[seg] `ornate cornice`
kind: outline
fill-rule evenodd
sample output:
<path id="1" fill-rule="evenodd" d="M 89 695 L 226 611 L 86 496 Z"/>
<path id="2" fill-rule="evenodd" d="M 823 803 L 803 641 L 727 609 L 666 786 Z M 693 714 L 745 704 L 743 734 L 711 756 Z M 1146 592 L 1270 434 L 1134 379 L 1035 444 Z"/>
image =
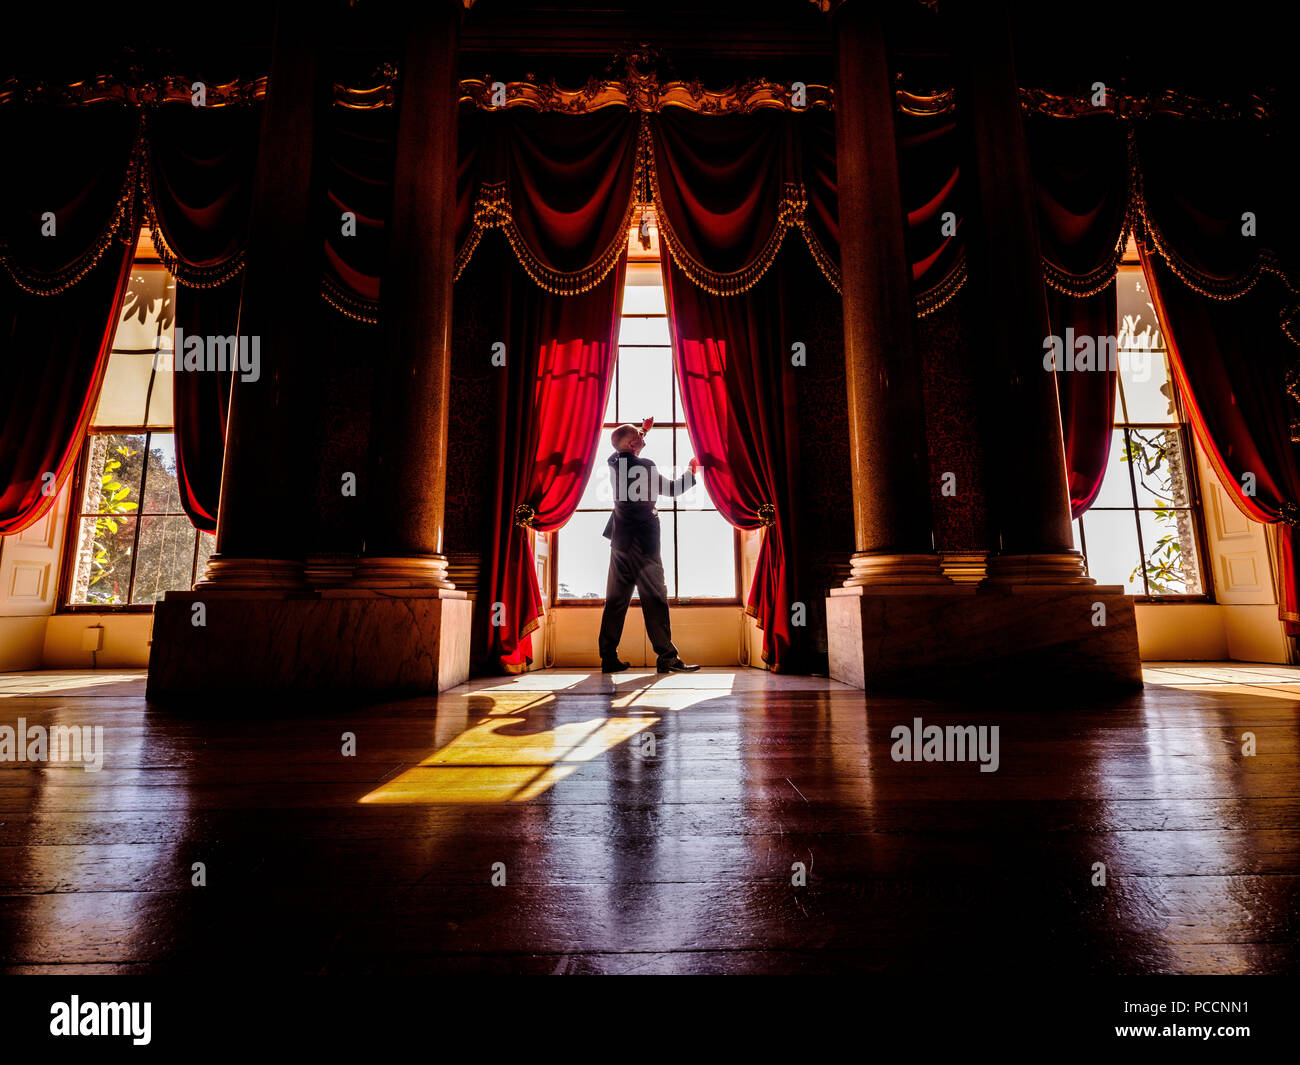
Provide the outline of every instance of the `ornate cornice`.
<path id="1" fill-rule="evenodd" d="M 461 80 L 461 100 L 486 110 L 517 108 L 573 114 L 585 113 L 609 107 L 619 107 L 641 112 L 656 112 L 673 106 L 708 114 L 751 112 L 764 109 L 801 111 L 834 106 L 831 86 L 810 84 L 802 87 L 802 100 L 796 99 L 797 86 L 753 79 L 719 91 L 708 90 L 697 80 L 660 83 L 654 74 L 639 74 L 616 80 L 591 79 L 580 89 L 564 89 L 553 82 L 541 83 L 529 81 L 501 82 L 486 78 Z"/>
<path id="2" fill-rule="evenodd" d="M 631 64 L 624 78 L 592 79 L 578 89 L 567 89 L 552 81 L 499 81 L 489 77 L 462 79 L 459 99 L 485 110 L 515 108 L 575 114 L 616 106 L 645 113 L 676 107 L 707 114 L 744 113 L 767 109 L 791 111 L 834 109 L 834 87 L 818 84 L 778 83 L 754 78 L 720 90 L 707 89 L 698 79 L 661 81 L 656 73 Z M 1020 93 L 1023 114 L 1073 118 L 1104 114 L 1129 119 L 1166 116 L 1206 120 L 1272 119 L 1276 116 L 1273 101 L 1254 94 L 1239 102 L 1204 99 L 1169 89 L 1137 95 L 1108 88 L 1105 107 L 1093 105 L 1091 92 L 1065 93 L 1022 87 Z M 0 105 L 15 103 L 72 106 L 111 102 L 139 108 L 192 101 L 195 79 L 173 74 L 152 80 L 105 74 L 67 84 L 23 83 L 14 78 L 0 84 Z M 334 104 L 348 109 L 363 110 L 391 107 L 397 97 L 398 67 L 385 62 L 365 86 L 334 84 Z M 266 75 L 204 84 L 206 107 L 245 106 L 265 98 Z M 954 111 L 957 92 L 951 88 L 919 93 L 898 86 L 895 92 L 897 110 L 913 116 L 933 116 Z"/>
<path id="3" fill-rule="evenodd" d="M 115 102 L 131 106 L 148 107 L 170 102 L 192 102 L 195 79 L 172 75 L 153 80 L 124 79 L 115 75 L 100 75 L 68 84 L 54 85 L 42 82 L 24 84 L 13 78 L 0 85 L 0 103 L 44 104 L 62 106 Z M 223 82 L 203 83 L 207 107 L 246 105 L 265 96 L 267 80 L 266 75 Z"/>
<path id="4" fill-rule="evenodd" d="M 1051 117 L 1074 118 L 1105 114 L 1130 119 L 1164 116 L 1208 120 L 1272 119 L 1275 115 L 1272 102 L 1254 94 L 1246 98 L 1244 103 L 1204 99 L 1173 90 L 1163 90 L 1140 94 L 1126 93 L 1107 87 L 1104 106 L 1094 105 L 1092 92 L 1062 93 L 1022 87 L 1020 93 L 1022 110 L 1025 115 L 1043 115 Z"/>
<path id="5" fill-rule="evenodd" d="M 927 117 L 952 112 L 956 106 L 956 90 L 952 88 L 926 93 L 915 93 L 899 88 L 895 92 L 896 107 L 900 112 L 914 116 Z"/>

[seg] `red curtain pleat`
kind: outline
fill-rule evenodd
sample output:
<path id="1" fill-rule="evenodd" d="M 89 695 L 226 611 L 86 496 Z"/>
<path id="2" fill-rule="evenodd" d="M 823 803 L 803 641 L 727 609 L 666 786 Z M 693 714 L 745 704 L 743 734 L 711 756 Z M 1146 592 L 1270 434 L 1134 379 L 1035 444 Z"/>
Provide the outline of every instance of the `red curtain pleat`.
<path id="1" fill-rule="evenodd" d="M 1032 119 L 1026 122 L 1027 143 L 1036 186 L 1040 241 L 1048 273 L 1047 297 L 1051 330 L 1059 338 L 1092 336 L 1098 352 L 1106 351 L 1101 339 L 1117 335 L 1117 307 L 1114 277 L 1129 210 L 1126 132 L 1123 123 L 1106 116 L 1087 120 Z M 1058 369 L 1056 376 L 1073 519 L 1090 508 L 1101 488 L 1110 449 L 1118 374 L 1115 366 L 1104 361 L 1093 370 Z"/>
<path id="2" fill-rule="evenodd" d="M 148 127 L 150 158 L 149 183 L 155 217 L 178 284 L 176 325 L 184 337 L 231 336 L 237 334 L 242 280 L 242 256 L 247 244 L 251 193 L 257 151 L 260 107 L 205 109 L 174 103 L 152 113 Z M 195 527 L 208 533 L 216 530 L 231 376 L 227 371 L 184 371 L 172 373 L 176 457 L 182 507 Z M 184 352 L 175 353 L 179 364 Z"/>
<path id="3" fill-rule="evenodd" d="M 1056 376 L 1071 505 L 1071 518 L 1076 519 L 1092 505 L 1101 489 L 1110 452 L 1117 387 L 1118 369 L 1112 365 L 1104 365 L 1092 370 L 1057 370 Z M 1062 336 L 1116 337 L 1117 323 L 1116 283 L 1112 280 L 1101 292 L 1085 297 L 1069 296 L 1049 287 L 1047 291 L 1049 318 L 1053 333 Z"/>

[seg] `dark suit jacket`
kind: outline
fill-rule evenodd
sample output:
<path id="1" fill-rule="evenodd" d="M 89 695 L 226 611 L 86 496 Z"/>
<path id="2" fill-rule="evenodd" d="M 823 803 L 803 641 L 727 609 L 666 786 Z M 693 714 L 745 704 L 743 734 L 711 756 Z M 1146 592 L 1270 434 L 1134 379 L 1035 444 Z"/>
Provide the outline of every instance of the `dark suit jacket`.
<path id="1" fill-rule="evenodd" d="M 603 535 L 611 540 L 614 550 L 625 550 L 634 545 L 644 551 L 658 555 L 661 544 L 661 528 L 655 502 L 659 495 L 678 496 L 689 490 L 695 483 L 695 476 L 688 470 L 675 480 L 663 479 L 652 461 L 635 455 L 630 450 L 612 453 L 607 460 L 613 486 L 614 509 Z"/>

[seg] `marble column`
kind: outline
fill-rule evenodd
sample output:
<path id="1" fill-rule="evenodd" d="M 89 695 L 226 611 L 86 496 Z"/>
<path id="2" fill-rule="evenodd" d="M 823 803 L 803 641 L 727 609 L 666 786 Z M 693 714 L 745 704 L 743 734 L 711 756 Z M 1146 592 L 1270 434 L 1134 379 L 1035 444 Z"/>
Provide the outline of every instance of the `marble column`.
<path id="1" fill-rule="evenodd" d="M 1054 371 L 1043 369 L 1044 340 L 1049 330 L 1032 176 L 1016 79 L 1009 16 L 1004 0 L 988 4 L 955 6 L 956 34 L 965 55 L 965 117 L 970 133 L 969 153 L 973 162 L 973 209 L 967 228 L 968 277 L 975 314 L 972 327 L 984 384 L 983 399 L 992 441 L 989 478 L 998 548 L 988 559 L 988 584 L 1092 584 L 1084 574 L 1082 557 L 1073 548 L 1067 473 Z"/>
<path id="2" fill-rule="evenodd" d="M 312 170 L 317 128 L 329 103 L 330 86 L 321 73 L 318 19 L 283 13 L 277 21 L 260 133 L 238 332 L 256 358 L 253 374 L 235 374 L 232 381 L 215 550 L 197 587 L 220 589 L 293 589 L 305 586 L 301 534 L 311 511 L 303 433 L 305 414 L 301 409 L 304 376 L 312 362 L 313 324 L 319 311 L 322 242 L 312 214 Z"/>
<path id="3" fill-rule="evenodd" d="M 461 4 L 451 0 L 434 0 L 410 10 L 404 28 L 405 52 L 400 69 L 400 89 L 393 204 L 389 227 L 389 252 L 381 294 L 382 345 L 374 400 L 363 550 L 352 584 L 362 587 L 417 587 L 452 591 L 443 550 L 451 354 L 451 325 L 455 244 L 458 80 L 456 57 Z"/>
<path id="4" fill-rule="evenodd" d="M 469 672 L 471 602 L 446 580 L 442 548 L 455 175 L 455 39 L 459 7 L 443 2 L 412 13 L 401 74 L 403 87 L 390 258 L 383 287 L 380 387 L 373 416 L 375 454 L 360 580 L 347 580 L 349 559 L 314 557 L 307 588 L 301 550 L 320 514 L 309 494 L 311 462 L 301 422 L 313 416 L 312 390 L 304 388 L 309 339 L 320 322 L 321 228 L 310 223 L 312 144 L 329 98 L 313 104 L 321 87 L 309 26 L 290 26 L 301 33 L 278 32 L 264 120 L 243 317 L 264 333 L 265 385 L 255 391 L 237 383 L 221 505 L 220 551 L 203 582 L 194 591 L 168 592 L 155 609 L 147 692 L 151 700 L 254 699 L 308 692 L 365 700 L 437 693 L 464 681 Z"/>
<path id="5" fill-rule="evenodd" d="M 1081 558 L 1070 550 L 1070 526 L 1055 379 L 1041 368 L 1046 311 L 1029 173 L 1005 16 L 973 4 L 954 35 L 970 53 L 972 74 L 958 96 L 971 128 L 976 190 L 968 246 L 980 371 L 991 385 L 983 396 L 1000 436 L 991 450 L 1002 547 L 985 581 L 942 582 L 929 541 L 925 431 L 907 271 L 892 124 L 893 100 L 885 60 L 880 6 L 846 3 L 836 13 L 838 167 L 841 187 L 841 254 L 858 549 L 852 578 L 827 599 L 828 652 L 832 677 L 868 690 L 953 693 L 1041 689 L 1044 685 L 1129 690 L 1142 686 L 1133 603 L 1120 588 L 1098 588 L 1082 575 Z"/>
<path id="6" fill-rule="evenodd" d="M 915 314 L 905 247 L 905 224 L 894 124 L 894 95 L 889 68 L 881 3 L 850 0 L 839 5 L 833 14 L 839 220 L 850 455 L 856 543 L 846 587 L 877 585 L 944 585 L 950 583 L 933 548 L 926 430 L 919 356 L 915 344 Z"/>

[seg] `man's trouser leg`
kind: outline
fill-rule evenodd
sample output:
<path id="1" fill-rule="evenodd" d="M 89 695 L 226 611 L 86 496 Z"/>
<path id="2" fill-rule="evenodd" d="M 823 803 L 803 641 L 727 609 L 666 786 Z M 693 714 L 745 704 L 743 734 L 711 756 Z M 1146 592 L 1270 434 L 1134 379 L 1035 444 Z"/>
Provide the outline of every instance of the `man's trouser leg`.
<path id="1" fill-rule="evenodd" d="M 638 553 L 636 559 L 636 584 L 647 631 L 660 665 L 674 661 L 678 658 L 678 652 L 671 639 L 671 635 L 666 585 L 662 560 L 657 552 L 653 555 Z"/>
<path id="2" fill-rule="evenodd" d="M 622 634 L 626 615 L 636 581 L 633 565 L 626 553 L 612 547 L 607 580 L 606 600 L 602 617 L 598 643 L 602 664 L 618 661 L 618 648 Z"/>

